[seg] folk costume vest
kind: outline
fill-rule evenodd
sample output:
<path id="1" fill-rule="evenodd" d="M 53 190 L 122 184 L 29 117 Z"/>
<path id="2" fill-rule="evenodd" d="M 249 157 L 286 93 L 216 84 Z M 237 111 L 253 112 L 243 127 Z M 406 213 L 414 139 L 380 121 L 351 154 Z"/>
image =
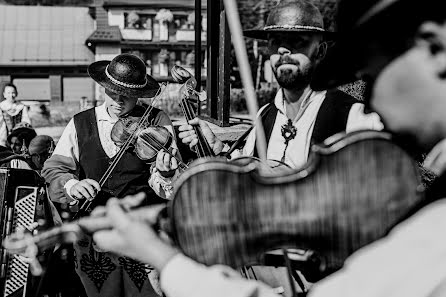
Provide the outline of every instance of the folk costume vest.
<path id="1" fill-rule="evenodd" d="M 311 143 L 320 143 L 329 137 L 337 133 L 345 131 L 350 110 L 353 104 L 358 103 L 358 100 L 343 92 L 336 89 L 327 91 L 326 96 L 319 110 L 311 138 Z M 261 117 L 266 139 L 266 143 L 269 143 L 276 119 L 278 110 L 274 103 L 271 103 L 262 110 Z M 254 156 L 258 157 L 257 149 L 255 146 Z"/>
<path id="2" fill-rule="evenodd" d="M 80 168 L 79 179 L 90 178 L 99 181 L 113 159 L 109 158 L 102 147 L 99 135 L 96 116 L 94 107 L 82 112 L 74 116 L 74 123 L 78 139 Z M 133 151 L 130 149 L 126 151 L 109 178 L 102 188 L 103 191 L 115 197 L 122 198 L 127 195 L 134 194 L 140 192 L 145 192 L 147 196 L 146 201 L 150 204 L 160 202 L 160 199 L 149 186 L 148 182 L 150 175 L 150 165 L 139 159 Z M 149 121 L 153 121 L 160 110 L 153 108 Z M 138 107 L 140 112 L 143 112 L 142 108 Z"/>

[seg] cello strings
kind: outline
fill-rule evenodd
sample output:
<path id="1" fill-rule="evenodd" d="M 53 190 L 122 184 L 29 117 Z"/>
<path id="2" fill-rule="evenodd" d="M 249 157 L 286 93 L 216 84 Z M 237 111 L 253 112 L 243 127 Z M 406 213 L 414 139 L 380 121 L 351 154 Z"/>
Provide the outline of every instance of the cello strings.
<path id="1" fill-rule="evenodd" d="M 192 118 L 192 115 L 191 115 L 189 110 L 187 109 L 184 103 L 184 101 L 187 99 L 183 99 L 180 104 L 180 105 L 182 109 L 184 115 L 185 113 L 187 123 L 189 124 L 189 122 Z M 205 154 L 204 154 L 202 145 L 200 141 L 197 142 L 197 146 L 195 149 L 196 152 L 199 157 L 205 157 Z M 198 138 L 198 134 L 197 132 L 197 136 Z M 201 152 L 200 150 L 201 147 Z"/>
<path id="2" fill-rule="evenodd" d="M 195 126 L 193 127 L 197 135 L 198 140 L 196 149 L 196 153 L 198 154 L 200 158 L 206 157 L 207 154 L 206 151 L 209 152 L 208 154 L 212 155 L 212 150 L 206 140 L 201 137 L 203 135 L 200 128 Z M 187 103 L 186 99 L 183 99 L 180 104 L 184 114 L 189 125 L 189 120 L 194 118 L 195 116 L 191 110 L 190 109 L 190 105 L 185 103 Z"/>

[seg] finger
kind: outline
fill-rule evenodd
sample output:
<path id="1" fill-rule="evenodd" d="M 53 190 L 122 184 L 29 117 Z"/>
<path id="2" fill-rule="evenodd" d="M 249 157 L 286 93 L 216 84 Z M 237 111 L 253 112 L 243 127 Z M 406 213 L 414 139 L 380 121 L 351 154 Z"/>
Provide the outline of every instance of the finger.
<path id="1" fill-rule="evenodd" d="M 173 147 L 171 153 L 174 157 L 176 155 L 178 150 L 176 150 L 178 149 Z"/>
<path id="2" fill-rule="evenodd" d="M 156 168 L 159 170 L 164 170 L 163 163 L 164 157 L 164 153 L 165 152 L 162 151 L 158 152 L 156 160 Z"/>
<path id="3" fill-rule="evenodd" d="M 72 192 L 71 195 L 73 197 L 76 199 L 82 199 L 84 198 L 82 194 L 80 192 L 76 187 L 73 187 L 71 191 Z"/>
<path id="4" fill-rule="evenodd" d="M 112 224 L 117 230 L 121 230 L 126 231 L 129 226 L 131 223 L 131 221 L 128 216 L 124 211 L 122 207 L 117 199 L 110 199 L 107 203 L 107 215 L 111 219 L 112 223 Z"/>
<path id="5" fill-rule="evenodd" d="M 176 158 L 171 158 L 170 167 L 171 170 L 174 170 L 178 168 L 178 162 Z"/>
<path id="6" fill-rule="evenodd" d="M 97 246 L 101 249 L 109 251 L 116 253 L 120 253 L 120 251 L 124 245 L 125 239 L 123 238 L 121 233 L 116 231 L 117 230 L 104 230 L 96 232 L 93 235 L 93 239 Z"/>
<path id="7" fill-rule="evenodd" d="M 195 135 L 195 131 L 193 130 L 186 130 L 188 131 L 181 132 L 178 134 L 180 139 L 185 139 L 183 138 L 189 137 Z"/>
<path id="8" fill-rule="evenodd" d="M 141 205 L 144 201 L 146 197 L 146 195 L 144 192 L 140 192 L 135 195 L 129 195 L 123 198 L 121 201 L 125 208 L 129 209 Z"/>
<path id="9" fill-rule="evenodd" d="M 163 160 L 163 164 L 165 169 L 169 169 L 170 161 L 171 157 L 170 155 L 166 153 L 165 155 L 164 153 Z"/>
<path id="10" fill-rule="evenodd" d="M 106 210 L 105 206 L 99 206 L 95 207 L 92 211 L 90 215 L 96 217 L 100 217 L 105 216 L 106 212 Z"/>
<path id="11" fill-rule="evenodd" d="M 99 192 L 101 189 L 100 184 L 96 181 L 92 179 L 86 179 L 85 181 L 89 184 L 94 187 L 97 192 Z"/>
<path id="12" fill-rule="evenodd" d="M 193 139 L 195 140 L 191 141 L 189 145 L 190 149 L 194 150 L 195 147 L 198 142 L 198 139 Z"/>
<path id="13" fill-rule="evenodd" d="M 90 197 L 95 197 L 96 195 L 96 191 L 94 187 L 87 182 L 84 182 L 86 183 L 82 183 L 84 184 L 82 185 L 85 190 L 89 192 Z"/>
<path id="14" fill-rule="evenodd" d="M 200 121 L 201 122 L 197 117 L 189 121 L 189 125 L 199 125 Z"/>
<path id="15" fill-rule="evenodd" d="M 424 161 L 423 166 L 429 169 L 429 167 L 433 166 L 437 159 L 440 155 L 442 151 L 440 147 L 441 146 L 435 146 L 429 153 L 426 157 Z"/>
<path id="16" fill-rule="evenodd" d="M 35 223 L 31 223 L 27 228 L 28 230 L 32 232 L 33 231 L 39 226 L 39 223 L 37 222 L 33 222 Z"/>
<path id="17" fill-rule="evenodd" d="M 167 206 L 163 205 L 152 205 L 154 206 L 146 207 L 137 210 L 132 213 L 132 218 L 137 221 L 141 221 L 147 223 L 152 226 L 153 225 L 157 223 L 161 210 L 162 210 Z"/>
<path id="18" fill-rule="evenodd" d="M 440 175 L 445 171 L 446 167 L 446 154 L 440 154 L 430 166 L 428 169 L 435 173 L 436 175 Z"/>
<path id="19" fill-rule="evenodd" d="M 179 131 L 188 131 L 193 130 L 193 127 L 189 124 L 183 124 L 185 125 L 181 125 L 179 128 Z M 192 122 L 191 120 L 190 122 Z"/>
<path id="20" fill-rule="evenodd" d="M 192 135 L 194 136 L 189 136 L 184 138 L 183 140 L 182 138 L 182 142 L 185 144 L 189 144 L 190 146 L 191 142 L 192 142 L 196 140 L 198 141 L 198 137 L 197 139 L 196 135 Z"/>
<path id="21" fill-rule="evenodd" d="M 77 189 L 81 197 L 82 198 L 91 199 L 91 195 L 90 194 L 83 186 L 79 186 L 78 188 L 77 186 Z"/>

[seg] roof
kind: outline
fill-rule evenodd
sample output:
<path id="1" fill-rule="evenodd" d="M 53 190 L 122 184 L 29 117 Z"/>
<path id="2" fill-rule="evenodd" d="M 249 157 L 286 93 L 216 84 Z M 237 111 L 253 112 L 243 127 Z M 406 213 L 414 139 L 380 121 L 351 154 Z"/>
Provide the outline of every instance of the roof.
<path id="1" fill-rule="evenodd" d="M 151 8 L 161 8 L 172 9 L 176 8 L 181 9 L 187 8 L 188 9 L 195 9 L 195 0 L 104 0 L 104 7 L 127 7 L 134 8 L 138 7 Z M 207 0 L 201 0 L 202 9 L 207 7 Z"/>
<path id="2" fill-rule="evenodd" d="M 122 38 L 120 30 L 118 26 L 109 26 L 111 27 L 102 28 L 98 29 L 91 34 L 86 41 L 87 42 L 96 43 L 100 42 L 101 43 L 106 43 L 108 42 L 113 43 L 120 42 Z"/>
<path id="3" fill-rule="evenodd" d="M 0 66 L 40 66 L 44 65 L 55 66 L 79 66 L 88 65 L 94 61 L 94 55 L 84 44 L 86 39 L 94 30 L 94 23 L 88 13 L 88 8 L 82 7 L 17 6 L 7 5 L 0 5 Z"/>

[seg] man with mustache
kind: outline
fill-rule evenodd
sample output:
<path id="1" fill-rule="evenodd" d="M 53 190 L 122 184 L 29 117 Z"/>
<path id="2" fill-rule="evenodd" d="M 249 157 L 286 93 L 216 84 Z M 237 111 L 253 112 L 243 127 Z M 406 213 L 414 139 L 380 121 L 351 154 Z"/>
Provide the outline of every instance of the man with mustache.
<path id="1" fill-rule="evenodd" d="M 333 34 L 324 29 L 323 17 L 317 7 L 309 0 L 288 1 L 280 2 L 271 12 L 264 27 L 260 29 L 245 30 L 245 36 L 264 40 L 268 40 L 268 47 L 272 69 L 280 88 L 273 102 L 264 106 L 259 112 L 264 128 L 267 144 L 267 158 L 281 161 L 295 168 L 301 166 L 306 162 L 312 143 L 319 143 L 339 132 L 363 129 L 382 129 L 383 127 L 377 114 L 363 114 L 363 105 L 352 97 L 343 92 L 337 90 L 323 91 L 313 91 L 309 85 L 315 68 L 325 56 L 327 48 L 326 40 Z M 194 132 L 191 125 L 200 125 L 205 136 L 216 155 L 226 151 L 230 148 L 216 137 L 204 121 L 194 119 L 190 124 L 181 126 L 179 136 L 183 143 L 188 144 L 192 149 L 197 143 L 197 137 Z M 235 151 L 231 156 L 258 156 L 255 146 L 256 136 L 255 127 L 247 136 L 245 145 L 241 151 Z"/>
<path id="2" fill-rule="evenodd" d="M 338 22 L 342 38 L 316 73 L 312 86 L 316 89 L 331 87 L 362 77 L 367 77 L 372 83 L 365 102 L 380 114 L 387 127 L 396 133 L 410 135 L 415 141 L 411 143 L 427 150 L 443 144 L 446 138 L 446 118 L 444 114 L 446 106 L 446 2 L 442 0 L 426 0 L 421 4 L 415 0 L 340 0 Z M 440 200 L 428 196 L 429 205 L 419 209 L 416 213 L 397 226 L 384 238 L 358 251 L 347 260 L 342 269 L 319 282 L 310 290 L 309 297 L 341 296 L 346 297 L 362 296 L 367 297 L 433 297 L 446 295 L 446 241 L 444 235 L 444 227 L 446 223 L 446 204 L 444 192 Z M 216 267 L 211 268 L 200 265 L 180 254 L 173 248 L 167 248 L 154 240 L 157 236 L 148 224 L 135 221 L 122 212 L 117 201 L 110 201 L 107 212 L 113 222 L 119 221 L 113 230 L 94 234 L 99 245 L 160 266 L 162 287 L 170 297 L 189 296 L 193 291 L 195 296 L 208 296 L 255 297 L 278 296 L 263 284 L 236 278 L 235 275 Z M 445 174 L 444 168 L 440 165 L 440 179 L 443 190 Z M 136 228 L 135 234 L 144 234 L 145 239 L 124 232 Z M 146 246 L 146 253 L 136 249 L 129 250 L 130 246 Z M 188 281 L 184 280 L 178 271 L 188 271 Z M 153 247 L 165 251 L 161 254 L 155 251 Z M 124 225 L 125 229 L 119 230 Z"/>
<path id="3" fill-rule="evenodd" d="M 42 175 L 49 184 L 49 194 L 52 200 L 61 203 L 73 200 L 93 200 L 100 190 L 105 196 L 120 197 L 141 192 L 146 194 L 145 204 L 153 204 L 166 201 L 157 196 L 165 196 L 170 186 L 163 179 L 172 176 L 177 165 L 175 158 L 164 162 L 161 153 L 153 166 L 138 158 L 131 148 L 126 151 L 103 186 L 98 183 L 121 148 L 111 138 L 112 128 L 117 121 L 128 116 L 141 117 L 147 108 L 137 104 L 138 98 L 153 98 L 159 90 L 160 86 L 151 76 L 147 75 L 144 62 L 136 56 L 128 54 L 117 55 L 112 61 L 96 61 L 88 67 L 89 76 L 105 89 L 105 103 L 77 114 L 67 125 L 52 155 L 44 164 Z M 100 296 L 157 296 L 148 278 L 156 274 L 153 270 L 126 257 L 118 257 L 109 253 L 97 252 L 89 236 L 86 240 L 75 246 L 76 254 L 76 269 L 89 297 Z M 166 113 L 153 107 L 147 123 L 166 127 L 173 134 L 172 124 Z"/>

